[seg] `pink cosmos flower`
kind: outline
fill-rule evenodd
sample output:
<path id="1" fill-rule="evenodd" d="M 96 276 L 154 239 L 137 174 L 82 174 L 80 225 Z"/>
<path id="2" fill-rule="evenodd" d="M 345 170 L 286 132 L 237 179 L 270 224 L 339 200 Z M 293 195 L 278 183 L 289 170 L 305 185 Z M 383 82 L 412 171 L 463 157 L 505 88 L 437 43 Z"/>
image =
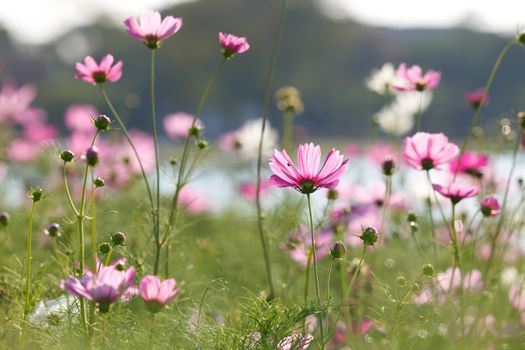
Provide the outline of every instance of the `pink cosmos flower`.
<path id="1" fill-rule="evenodd" d="M 39 124 L 32 124 L 24 126 L 22 131 L 22 135 L 26 140 L 35 142 L 46 141 L 52 140 L 57 138 L 58 134 L 58 130 L 53 126 L 42 123 L 43 124 L 37 123 Z"/>
<path id="2" fill-rule="evenodd" d="M 108 312 L 110 304 L 118 300 L 119 298 L 131 285 L 135 276 L 135 269 L 132 267 L 126 270 L 119 269 L 117 265 L 104 266 L 100 266 L 96 274 L 88 270 L 80 279 L 73 277 L 61 281 L 60 287 L 70 294 L 87 299 L 98 303 L 101 312 Z"/>
<path id="3" fill-rule="evenodd" d="M 114 57 L 110 54 L 105 55 L 98 65 L 91 55 L 84 58 L 84 63 L 76 62 L 76 68 L 77 72 L 75 77 L 83 79 L 87 83 L 95 85 L 97 84 L 101 84 L 107 81 L 114 82 L 119 80 L 122 74 L 122 61 L 119 61 L 113 65 Z"/>
<path id="4" fill-rule="evenodd" d="M 0 90 L 0 122 L 13 123 L 21 122 L 21 116 L 29 110 L 32 102 L 36 96 L 36 89 L 31 85 L 24 85 L 19 88 L 10 80 L 3 84 Z"/>
<path id="5" fill-rule="evenodd" d="M 495 217 L 499 215 L 501 207 L 496 197 L 492 196 L 487 196 L 483 198 L 481 202 L 480 207 L 482 214 L 486 217 Z"/>
<path id="6" fill-rule="evenodd" d="M 173 140 L 181 139 L 185 139 L 188 135 L 189 130 L 192 126 L 193 120 L 193 116 L 189 114 L 182 112 L 171 114 L 166 116 L 163 121 L 164 130 L 165 130 L 168 137 Z M 203 129 L 203 124 L 198 118 L 195 123 L 195 127 L 199 129 Z"/>
<path id="7" fill-rule="evenodd" d="M 297 157 L 299 165 L 299 169 L 297 169 L 285 150 L 280 151 L 276 150 L 268 163 L 274 174 L 269 181 L 270 184 L 278 187 L 291 187 L 304 194 L 309 194 L 314 192 L 321 187 L 329 189 L 334 189 L 337 185 L 340 179 L 348 167 L 348 161 L 333 148 L 328 154 L 321 168 L 319 168 L 320 163 L 321 151 L 320 146 L 311 143 L 300 145 L 297 152 Z"/>
<path id="8" fill-rule="evenodd" d="M 209 207 L 209 205 L 205 198 L 190 187 L 184 186 L 180 191 L 178 201 L 181 208 L 182 208 L 190 214 L 195 215 L 205 212 Z"/>
<path id="9" fill-rule="evenodd" d="M 219 32 L 219 40 L 222 47 L 222 52 L 225 58 L 230 58 L 236 55 L 236 54 L 240 54 L 245 52 L 249 50 L 250 46 L 245 37 L 238 37 L 234 35 L 225 33 Z"/>
<path id="10" fill-rule="evenodd" d="M 466 198 L 472 197 L 478 194 L 480 191 L 479 187 L 465 184 L 462 184 L 457 181 L 453 181 L 444 186 L 437 184 L 432 184 L 433 189 L 445 197 L 449 198 L 454 205 Z"/>
<path id="11" fill-rule="evenodd" d="M 140 284 L 140 294 L 151 312 L 159 312 L 163 307 L 169 303 L 180 293 L 180 289 L 176 288 L 176 281 L 173 279 L 167 279 L 161 282 L 157 276 L 148 275 L 143 278 Z"/>
<path id="12" fill-rule="evenodd" d="M 289 252 L 291 259 L 305 267 L 307 266 L 308 257 L 312 245 L 309 236 L 309 232 L 305 227 L 301 227 L 298 231 L 291 235 L 288 243 L 282 246 L 282 249 Z M 315 243 L 317 260 L 319 261 L 328 256 L 333 240 L 333 236 L 332 232 L 325 230 L 321 230 L 317 235 Z"/>
<path id="13" fill-rule="evenodd" d="M 302 335 L 299 333 L 293 333 L 293 334 L 282 339 L 278 344 L 278 350 L 306 350 L 310 345 L 313 341 L 314 337 L 310 334 Z"/>
<path id="14" fill-rule="evenodd" d="M 168 16 L 162 19 L 160 13 L 155 11 L 147 10 L 142 13 L 140 17 L 140 25 L 134 17 L 128 17 L 124 22 L 127 28 L 127 33 L 133 37 L 143 42 L 149 49 L 156 49 L 161 46 L 162 42 L 179 31 L 183 24 L 182 18 L 175 18 L 172 16 Z"/>
<path id="15" fill-rule="evenodd" d="M 256 199 L 256 184 L 251 182 L 242 182 L 239 187 L 239 191 L 242 197 L 249 201 L 255 201 Z M 261 197 L 268 192 L 269 187 L 269 183 L 266 181 L 261 181 L 260 188 L 260 193 Z"/>
<path id="16" fill-rule="evenodd" d="M 8 159 L 14 162 L 19 162 L 23 163 L 32 161 L 40 154 L 41 148 L 38 143 L 29 140 L 23 139 L 16 139 L 11 142 L 7 151 Z"/>
<path id="17" fill-rule="evenodd" d="M 423 76 L 422 70 L 420 66 L 415 65 L 409 68 L 407 68 L 406 64 L 402 62 L 396 72 L 398 80 L 398 85 L 395 86 L 396 89 L 402 91 L 417 91 L 432 90 L 436 88 L 439 84 L 441 76 L 440 72 L 432 70 L 428 70 Z"/>
<path id="18" fill-rule="evenodd" d="M 483 154 L 479 154 L 471 151 L 465 151 L 458 161 L 458 159 L 453 159 L 450 163 L 450 171 L 454 173 L 457 171 L 459 173 L 464 173 L 472 176 L 476 178 L 482 178 L 484 173 L 484 169 L 488 166 L 488 156 Z"/>
<path id="19" fill-rule="evenodd" d="M 66 109 L 64 118 L 66 127 L 73 132 L 88 132 L 90 133 L 94 131 L 94 127 L 91 118 L 95 118 L 98 116 L 98 112 L 95 106 L 87 104 L 73 104 Z"/>
<path id="20" fill-rule="evenodd" d="M 407 137 L 404 141 L 402 149 L 404 160 L 412 167 L 418 170 L 440 169 L 440 165 L 447 163 L 454 159 L 459 152 L 458 146 L 453 143 L 451 143 L 445 135 L 441 133 L 432 134 L 423 132 L 419 132 L 411 137 Z"/>
<path id="21" fill-rule="evenodd" d="M 381 142 L 377 142 L 371 146 L 366 150 L 366 156 L 376 164 L 379 166 L 383 166 L 383 165 L 386 160 L 390 160 L 394 162 L 394 163 L 398 163 L 399 154 L 398 150 L 391 145 L 386 143 Z"/>
<path id="22" fill-rule="evenodd" d="M 516 284 L 514 284 L 510 287 L 508 297 L 510 302 L 513 307 L 519 311 L 525 311 L 525 289 L 522 285 Z"/>
<path id="23" fill-rule="evenodd" d="M 485 105 L 488 100 L 488 95 L 484 89 L 480 87 L 480 89 L 473 91 L 467 92 L 465 95 L 465 99 L 469 105 L 470 105 L 475 109 L 479 108 L 481 106 Z"/>

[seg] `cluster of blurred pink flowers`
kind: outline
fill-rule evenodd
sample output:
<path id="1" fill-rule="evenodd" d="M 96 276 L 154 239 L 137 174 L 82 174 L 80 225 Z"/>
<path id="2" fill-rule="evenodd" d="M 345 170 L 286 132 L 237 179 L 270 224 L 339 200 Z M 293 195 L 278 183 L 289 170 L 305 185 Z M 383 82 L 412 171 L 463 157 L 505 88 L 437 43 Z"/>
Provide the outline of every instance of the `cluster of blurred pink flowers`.
<path id="1" fill-rule="evenodd" d="M 47 123 L 47 115 L 45 111 L 32 105 L 37 93 L 35 87 L 29 84 L 17 87 L 13 81 L 5 80 L 0 90 L 0 123 L 8 132 L 9 136 L 14 134 L 14 138 L 9 137 L 1 141 L 8 143 L 1 145 L 7 148 L 7 159 L 13 162 L 29 162 L 35 160 L 40 152 L 43 148 L 43 146 L 56 139 L 58 135 L 57 129 Z"/>

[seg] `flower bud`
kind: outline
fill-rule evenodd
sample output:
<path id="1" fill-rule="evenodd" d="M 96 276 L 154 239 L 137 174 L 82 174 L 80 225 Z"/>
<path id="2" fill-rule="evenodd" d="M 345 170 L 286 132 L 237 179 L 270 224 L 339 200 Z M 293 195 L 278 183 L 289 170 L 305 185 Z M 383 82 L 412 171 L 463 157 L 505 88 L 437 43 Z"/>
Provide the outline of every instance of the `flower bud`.
<path id="1" fill-rule="evenodd" d="M 127 239 L 125 234 L 121 232 L 117 232 L 113 234 L 111 238 L 111 242 L 113 246 L 122 246 L 126 245 L 126 243 Z"/>
<path id="2" fill-rule="evenodd" d="M 396 279 L 397 284 L 401 287 L 404 287 L 406 285 L 407 281 L 405 277 L 403 276 L 398 276 Z"/>
<path id="3" fill-rule="evenodd" d="M 346 252 L 346 247 L 344 243 L 340 241 L 336 241 L 338 242 L 335 242 L 330 250 L 330 252 L 331 256 L 335 259 L 342 259 L 344 256 Z"/>
<path id="4" fill-rule="evenodd" d="M 204 140 L 202 140 L 198 142 L 197 147 L 201 150 L 207 149 L 208 147 L 208 142 Z"/>
<path id="5" fill-rule="evenodd" d="M 98 252 L 103 255 L 109 254 L 110 250 L 111 252 L 111 247 L 109 243 L 105 242 L 103 243 L 101 243 L 98 247 Z"/>
<path id="6" fill-rule="evenodd" d="M 93 167 L 97 165 L 99 161 L 98 148 L 95 146 L 91 146 L 86 152 L 86 160 L 88 165 L 92 167 Z"/>
<path id="7" fill-rule="evenodd" d="M 395 164 L 392 158 L 388 157 L 383 161 L 382 166 L 383 174 L 386 176 L 392 176 L 394 172 L 395 168 Z"/>
<path id="8" fill-rule="evenodd" d="M 105 185 L 105 181 L 101 177 L 97 177 L 93 180 L 93 184 L 97 187 L 104 187 Z"/>
<path id="9" fill-rule="evenodd" d="M 4 227 L 8 226 L 10 220 L 10 216 L 9 213 L 5 212 L 1 212 L 0 215 L 0 227 Z"/>
<path id="10" fill-rule="evenodd" d="M 110 118 L 105 115 L 99 115 L 98 118 L 93 121 L 94 124 L 96 128 L 100 131 L 105 131 L 109 130 L 111 125 L 111 121 Z"/>
<path id="11" fill-rule="evenodd" d="M 60 237 L 61 235 L 60 225 L 57 223 L 52 223 L 44 230 L 44 234 L 50 237 L 54 238 L 56 237 Z"/>
<path id="12" fill-rule="evenodd" d="M 40 187 L 34 187 L 29 190 L 29 194 L 28 195 L 32 200 L 33 202 L 37 202 L 43 199 L 44 193 L 43 189 Z"/>
<path id="13" fill-rule="evenodd" d="M 360 239 L 364 241 L 363 242 L 365 246 L 372 246 L 377 242 L 379 234 L 376 228 L 372 226 L 368 226 L 362 230 L 362 235 L 361 233 Z"/>
<path id="14" fill-rule="evenodd" d="M 332 201 L 337 199 L 338 198 L 338 194 L 337 190 L 333 189 L 329 189 L 327 193 L 327 199 Z"/>
<path id="15" fill-rule="evenodd" d="M 421 287 L 419 283 L 418 282 L 414 282 L 411 287 L 411 290 L 416 293 L 419 293 L 421 291 Z"/>
<path id="16" fill-rule="evenodd" d="M 521 111 L 517 113 L 517 117 L 518 117 L 519 124 L 522 130 L 525 130 L 525 111 Z"/>
<path id="17" fill-rule="evenodd" d="M 200 128 L 196 126 L 193 126 L 189 128 L 188 132 L 190 136 L 199 137 L 201 133 L 201 132 Z"/>
<path id="18" fill-rule="evenodd" d="M 67 163 L 67 162 L 71 162 L 74 158 L 75 156 L 73 152 L 69 150 L 64 150 L 60 155 L 60 157 L 63 161 Z"/>
<path id="19" fill-rule="evenodd" d="M 520 44 L 525 45 L 525 32 L 524 32 L 517 34 L 517 40 Z"/>
<path id="20" fill-rule="evenodd" d="M 432 277 L 434 275 L 435 271 L 433 265 L 429 264 L 425 264 L 423 267 L 423 275 L 428 277 Z"/>

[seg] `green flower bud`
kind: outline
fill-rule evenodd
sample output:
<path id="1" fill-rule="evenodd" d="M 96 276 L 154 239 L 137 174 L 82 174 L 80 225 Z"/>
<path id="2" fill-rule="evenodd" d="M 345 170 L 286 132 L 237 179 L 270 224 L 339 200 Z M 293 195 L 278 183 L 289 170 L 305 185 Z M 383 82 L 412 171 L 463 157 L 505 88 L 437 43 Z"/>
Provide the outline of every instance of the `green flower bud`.
<path id="1" fill-rule="evenodd" d="M 202 140 L 198 142 L 197 147 L 201 150 L 207 149 L 208 147 L 208 142 L 204 140 Z"/>
<path id="2" fill-rule="evenodd" d="M 44 192 L 42 188 L 40 187 L 35 187 L 30 189 L 28 195 L 32 200 L 33 202 L 37 202 L 44 198 Z"/>
<path id="3" fill-rule="evenodd" d="M 104 187 L 105 185 L 105 181 L 100 177 L 96 177 L 93 181 L 94 185 L 97 187 Z"/>
<path id="4" fill-rule="evenodd" d="M 87 164 L 92 167 L 96 166 L 98 164 L 99 160 L 98 149 L 96 146 L 91 146 L 86 152 L 86 156 L 85 154 Z"/>
<path id="5" fill-rule="evenodd" d="M 364 241 L 363 242 L 365 246 L 372 246 L 377 242 L 379 234 L 376 228 L 372 226 L 367 226 L 369 227 L 364 228 L 360 237 L 360 239 Z"/>
<path id="6" fill-rule="evenodd" d="M 195 137 L 199 137 L 201 133 L 201 129 L 195 125 L 188 130 L 189 134 L 190 135 Z"/>
<path id="7" fill-rule="evenodd" d="M 111 251 L 111 247 L 109 243 L 105 242 L 103 243 L 101 243 L 98 247 L 98 252 L 103 255 L 107 255 Z"/>
<path id="8" fill-rule="evenodd" d="M 106 131 L 110 129 L 111 124 L 111 120 L 105 115 L 99 115 L 98 118 L 93 121 L 94 124 L 96 128 L 100 131 Z"/>
<path id="9" fill-rule="evenodd" d="M 122 246 L 126 245 L 126 243 L 127 239 L 125 234 L 121 232 L 117 232 L 113 234 L 111 238 L 111 242 L 113 246 Z"/>
<path id="10" fill-rule="evenodd" d="M 338 198 L 338 194 L 337 190 L 333 189 L 329 189 L 327 193 L 327 199 L 332 201 L 337 199 Z"/>
<path id="11" fill-rule="evenodd" d="M 75 156 L 73 152 L 69 150 L 64 150 L 60 155 L 60 157 L 65 163 L 70 162 L 73 160 Z"/>
<path id="12" fill-rule="evenodd" d="M 396 279 L 397 284 L 402 287 L 404 287 L 406 285 L 407 281 L 405 277 L 403 276 L 398 276 Z"/>
<path id="13" fill-rule="evenodd" d="M 344 243 L 340 241 L 338 241 L 334 243 L 330 251 L 331 256 L 335 259 L 342 259 L 344 256 L 346 252 L 346 247 Z"/>
<path id="14" fill-rule="evenodd" d="M 10 220 L 10 216 L 9 213 L 5 212 L 1 212 L 3 213 L 0 213 L 0 227 L 4 227 L 8 226 Z"/>
<path id="15" fill-rule="evenodd" d="M 430 264 L 425 264 L 423 267 L 423 275 L 428 277 L 432 277 L 434 275 L 435 271 L 434 267 Z"/>
<path id="16" fill-rule="evenodd" d="M 44 230 L 44 234 L 49 236 L 53 238 L 58 237 L 62 236 L 61 235 L 60 225 L 57 223 L 52 223 Z"/>

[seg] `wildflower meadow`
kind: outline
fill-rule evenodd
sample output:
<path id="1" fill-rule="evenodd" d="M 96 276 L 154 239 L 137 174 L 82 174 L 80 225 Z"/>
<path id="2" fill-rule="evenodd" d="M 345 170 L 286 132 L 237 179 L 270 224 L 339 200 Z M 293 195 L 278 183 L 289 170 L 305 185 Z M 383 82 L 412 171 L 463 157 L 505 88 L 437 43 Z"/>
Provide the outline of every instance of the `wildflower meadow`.
<path id="1" fill-rule="evenodd" d="M 199 97 L 192 110 L 160 114 L 157 104 L 158 80 L 164 73 L 156 64 L 164 57 L 164 48 L 200 26 L 173 14 L 148 10 L 121 20 L 118 42 L 134 42 L 137 54 L 132 57 L 148 74 L 141 99 L 149 107 L 148 115 L 131 115 L 112 90 L 134 71 L 125 69 L 131 63 L 119 57 L 118 47 L 107 47 L 70 65 L 69 79 L 93 92 L 93 100 L 70 101 L 58 127 L 35 101 L 39 93 L 32 83 L 19 84 L 14 74 L 1 81 L 0 97 L 0 349 L 420 349 L 525 349 L 525 186 L 524 182 L 525 112 L 515 106 L 494 124 L 481 123 L 486 106 L 493 103 L 492 86 L 508 52 L 524 50 L 525 32 L 521 32 L 493 52 L 494 62 L 477 73 L 484 84 L 452 96 L 470 108 L 468 133 L 458 138 L 438 130 L 425 130 L 425 121 L 439 96 L 440 85 L 452 77 L 417 62 L 391 62 L 361 74 L 369 95 L 384 99 L 384 108 L 361 117 L 360 138 L 314 138 L 298 121 L 313 102 L 303 97 L 300 84 L 275 85 L 280 49 L 286 45 L 287 15 L 295 9 L 285 0 L 267 27 L 272 39 L 271 52 L 256 51 L 266 66 L 258 115 L 215 138 L 207 137 L 207 121 L 202 117 L 210 99 L 241 61 L 257 49 L 244 32 L 218 32 L 209 41 L 215 48 Z M 148 128 L 129 127 L 132 118 L 147 120 Z M 327 82 L 319 82 L 318 89 L 331 89 Z M 199 56 L 199 50 L 179 54 Z"/>

